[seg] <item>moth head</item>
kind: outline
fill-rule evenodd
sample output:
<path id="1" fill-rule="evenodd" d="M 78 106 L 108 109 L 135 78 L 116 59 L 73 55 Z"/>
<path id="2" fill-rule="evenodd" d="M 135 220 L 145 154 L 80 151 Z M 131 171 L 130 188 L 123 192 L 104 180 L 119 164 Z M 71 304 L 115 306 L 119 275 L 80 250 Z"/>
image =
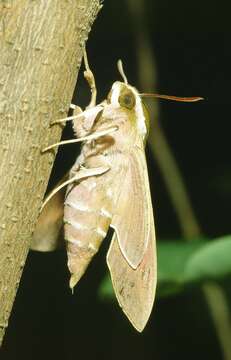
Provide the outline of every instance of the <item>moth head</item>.
<path id="1" fill-rule="evenodd" d="M 127 112 L 128 117 L 128 121 L 131 121 L 133 126 L 135 126 L 137 130 L 145 141 L 146 139 L 149 128 L 149 119 L 147 111 L 144 106 L 142 102 L 139 94 L 137 90 L 126 82 L 122 82 L 116 81 L 113 85 L 107 97 L 107 103 L 113 105 L 114 109 L 119 108 Z"/>

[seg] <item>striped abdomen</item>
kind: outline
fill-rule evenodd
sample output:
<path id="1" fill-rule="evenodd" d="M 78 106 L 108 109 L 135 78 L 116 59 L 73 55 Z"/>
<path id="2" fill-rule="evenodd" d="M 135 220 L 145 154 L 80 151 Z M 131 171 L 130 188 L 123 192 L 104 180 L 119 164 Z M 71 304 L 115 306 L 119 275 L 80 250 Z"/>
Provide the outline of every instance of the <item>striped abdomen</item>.
<path id="1" fill-rule="evenodd" d="M 82 180 L 79 184 L 75 185 L 68 189 L 65 201 L 64 216 L 64 225 L 65 239 L 67 243 L 68 266 L 71 273 L 70 287 L 73 288 L 85 272 L 86 268 L 94 255 L 97 252 L 102 241 L 106 236 L 112 217 L 112 195 L 106 184 L 111 177 L 106 176 L 92 177 Z"/>

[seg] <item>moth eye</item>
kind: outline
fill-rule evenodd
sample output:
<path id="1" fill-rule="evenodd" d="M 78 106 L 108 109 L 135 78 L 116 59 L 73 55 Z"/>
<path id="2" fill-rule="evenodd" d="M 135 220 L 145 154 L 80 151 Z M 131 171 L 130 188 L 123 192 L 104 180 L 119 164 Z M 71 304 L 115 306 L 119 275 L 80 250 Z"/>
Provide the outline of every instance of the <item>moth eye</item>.
<path id="1" fill-rule="evenodd" d="M 132 92 L 126 92 L 128 93 L 124 93 L 120 95 L 118 100 L 120 105 L 123 107 L 124 107 L 131 110 L 132 109 L 134 108 L 135 104 L 135 97 Z"/>

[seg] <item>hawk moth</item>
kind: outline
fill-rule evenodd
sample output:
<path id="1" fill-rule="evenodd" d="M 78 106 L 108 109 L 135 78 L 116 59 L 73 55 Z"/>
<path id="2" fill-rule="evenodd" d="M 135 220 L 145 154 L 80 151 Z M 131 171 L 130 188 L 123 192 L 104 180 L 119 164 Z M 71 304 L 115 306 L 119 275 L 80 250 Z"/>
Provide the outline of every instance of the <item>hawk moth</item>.
<path id="1" fill-rule="evenodd" d="M 96 106 L 96 89 L 94 77 L 89 67 L 86 55 L 84 52 L 85 70 L 85 76 L 90 86 L 92 93 L 91 102 L 83 113 L 80 108 L 74 106 L 74 112 L 73 116 L 53 122 L 56 123 L 72 121 L 76 139 L 61 142 L 47 147 L 44 152 L 56 146 L 76 142 L 83 142 L 81 152 L 71 170 L 68 179 L 51 192 L 43 205 L 45 212 L 48 201 L 52 201 L 60 190 L 67 186 L 64 205 L 64 235 L 67 247 L 68 265 L 71 275 L 69 286 L 73 289 L 84 273 L 92 258 L 97 252 L 110 227 L 115 229 L 107 255 L 107 262 L 116 296 L 120 306 L 134 327 L 141 332 L 144 328 L 150 315 L 154 302 L 157 278 L 157 269 L 154 220 L 145 154 L 145 145 L 149 127 L 149 121 L 148 114 L 142 102 L 142 97 L 148 96 L 180 101 L 199 101 L 200 97 L 184 98 L 164 95 L 139 93 L 135 87 L 129 85 L 122 68 L 122 63 L 118 61 L 118 67 L 124 82 L 115 81 L 106 99 Z"/>

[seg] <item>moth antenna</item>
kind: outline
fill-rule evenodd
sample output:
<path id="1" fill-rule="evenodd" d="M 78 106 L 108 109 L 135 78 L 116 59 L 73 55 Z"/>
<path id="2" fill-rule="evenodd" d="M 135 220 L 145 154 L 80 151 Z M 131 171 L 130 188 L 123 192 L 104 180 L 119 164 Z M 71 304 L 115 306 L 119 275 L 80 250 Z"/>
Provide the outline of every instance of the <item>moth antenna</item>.
<path id="1" fill-rule="evenodd" d="M 91 108 L 96 106 L 96 104 L 97 90 L 94 76 L 89 66 L 87 54 L 86 49 L 86 47 L 83 52 L 84 63 L 85 67 L 84 76 L 86 80 L 87 81 L 91 91 L 91 99 L 89 104 L 87 107 L 87 108 Z"/>
<path id="2" fill-rule="evenodd" d="M 95 132 L 87 136 L 80 138 L 67 140 L 61 141 L 57 143 L 51 145 L 43 149 L 42 152 L 43 153 L 49 150 L 58 146 L 68 144 L 80 142 L 92 140 L 94 140 L 98 138 L 109 134 L 113 132 L 118 130 L 118 126 L 113 126 L 101 131 Z"/>
<path id="3" fill-rule="evenodd" d="M 195 102 L 200 101 L 205 99 L 202 97 L 181 97 L 168 95 L 164 95 L 151 93 L 141 93 L 139 94 L 141 97 L 158 98 L 168 100 L 176 101 L 181 102 Z"/>
<path id="4" fill-rule="evenodd" d="M 128 81 L 123 69 L 123 66 L 122 61 L 120 58 L 117 63 L 117 67 L 119 72 L 123 79 L 126 85 L 127 83 L 128 85 Z"/>

